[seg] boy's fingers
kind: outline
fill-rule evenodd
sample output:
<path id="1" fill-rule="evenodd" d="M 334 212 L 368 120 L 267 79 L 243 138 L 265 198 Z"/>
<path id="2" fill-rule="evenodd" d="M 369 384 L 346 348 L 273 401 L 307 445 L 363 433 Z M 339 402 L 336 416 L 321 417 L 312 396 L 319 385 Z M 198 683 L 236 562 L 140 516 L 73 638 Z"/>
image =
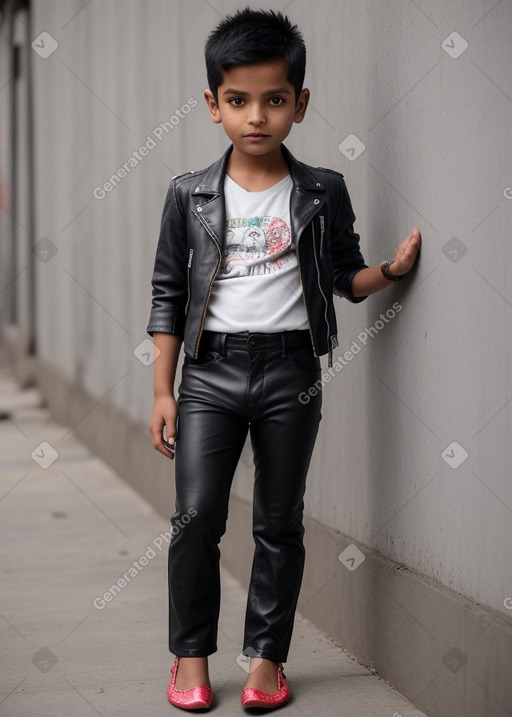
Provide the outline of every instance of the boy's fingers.
<path id="1" fill-rule="evenodd" d="M 171 437 L 163 440 L 163 445 L 167 448 L 165 449 L 170 450 L 169 447 L 170 445 L 173 449 L 174 448 L 175 440 L 174 436 Z"/>
<path id="2" fill-rule="evenodd" d="M 161 437 L 162 431 L 162 426 L 155 426 L 152 422 L 149 427 L 150 432 L 152 439 L 153 444 L 155 448 L 156 448 L 159 441 Z"/>
<path id="3" fill-rule="evenodd" d="M 173 443 L 175 438 L 176 432 L 176 421 L 174 416 L 165 416 L 165 430 L 168 443 Z"/>
<path id="4" fill-rule="evenodd" d="M 176 405 L 174 401 L 169 402 L 165 401 L 163 406 L 155 403 L 151 419 L 149 425 L 149 429 L 152 439 L 153 447 L 158 451 L 167 457 L 174 458 L 174 446 L 176 438 L 177 414 Z"/>
<path id="5" fill-rule="evenodd" d="M 162 446 L 164 449 L 166 455 L 172 458 L 174 457 L 174 453 L 176 432 L 176 420 L 174 416 L 168 415 L 165 420 L 165 438 L 162 430 Z"/>
<path id="6" fill-rule="evenodd" d="M 154 444 L 154 448 L 165 456 L 170 458 L 174 458 L 174 445 L 172 449 L 167 445 L 165 441 L 161 435 L 158 442 Z"/>

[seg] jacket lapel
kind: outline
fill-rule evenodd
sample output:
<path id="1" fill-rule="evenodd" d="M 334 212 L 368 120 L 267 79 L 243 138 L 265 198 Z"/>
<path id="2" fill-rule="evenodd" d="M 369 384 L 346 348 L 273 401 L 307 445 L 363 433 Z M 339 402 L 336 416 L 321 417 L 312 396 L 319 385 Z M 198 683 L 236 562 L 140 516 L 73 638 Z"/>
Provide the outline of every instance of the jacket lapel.
<path id="1" fill-rule="evenodd" d="M 223 243 L 225 220 L 224 183 L 227 161 L 234 145 L 230 145 L 222 157 L 207 168 L 201 179 L 191 194 L 194 199 L 194 212 L 212 238 L 221 249 Z M 293 182 L 293 186 L 290 203 L 290 218 L 292 234 L 297 241 L 308 222 L 324 205 L 325 186 L 313 172 L 305 165 L 297 160 L 285 146 L 281 145 L 283 156 L 289 168 Z"/>
<path id="2" fill-rule="evenodd" d="M 324 204 L 325 186 L 320 180 L 306 165 L 298 161 L 283 144 L 281 150 L 290 170 L 294 185 L 292 191 L 290 203 L 290 216 L 292 235 L 297 242 L 303 230 L 312 217 L 320 211 Z"/>
<path id="3" fill-rule="evenodd" d="M 218 244 L 219 248 L 223 247 L 223 242 L 225 221 L 224 182 L 227 160 L 234 145 L 230 145 L 222 157 L 207 168 L 202 178 L 191 193 L 195 204 L 194 212 L 201 222 L 213 240 Z"/>

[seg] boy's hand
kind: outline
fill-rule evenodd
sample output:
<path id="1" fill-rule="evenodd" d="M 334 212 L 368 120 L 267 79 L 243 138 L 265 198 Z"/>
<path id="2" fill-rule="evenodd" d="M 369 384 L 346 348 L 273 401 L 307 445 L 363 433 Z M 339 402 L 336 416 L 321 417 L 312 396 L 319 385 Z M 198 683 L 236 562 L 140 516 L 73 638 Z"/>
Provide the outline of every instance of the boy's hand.
<path id="1" fill-rule="evenodd" d="M 402 275 L 407 274 L 414 265 L 421 243 L 421 235 L 418 227 L 415 227 L 407 238 L 403 242 L 398 245 L 393 254 L 393 262 L 388 269 L 394 275 Z"/>
<path id="2" fill-rule="evenodd" d="M 173 446 L 175 441 L 176 433 L 177 404 L 175 398 L 170 394 L 155 397 L 149 428 L 151 435 L 154 448 L 167 457 L 174 459 L 174 450 L 166 446 L 163 437 L 163 429 L 165 425 L 167 442 Z"/>

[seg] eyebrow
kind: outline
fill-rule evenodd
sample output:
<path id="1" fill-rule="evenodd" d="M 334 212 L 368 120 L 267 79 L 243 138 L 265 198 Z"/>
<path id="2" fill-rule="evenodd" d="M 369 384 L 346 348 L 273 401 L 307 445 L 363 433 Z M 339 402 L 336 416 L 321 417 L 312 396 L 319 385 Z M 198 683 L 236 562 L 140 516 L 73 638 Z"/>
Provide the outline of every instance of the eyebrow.
<path id="1" fill-rule="evenodd" d="M 291 94 L 290 90 L 285 87 L 275 88 L 264 93 L 265 95 L 284 94 Z M 244 96 L 249 96 L 251 93 L 232 88 L 228 88 L 223 92 L 223 96 L 229 94 Z"/>

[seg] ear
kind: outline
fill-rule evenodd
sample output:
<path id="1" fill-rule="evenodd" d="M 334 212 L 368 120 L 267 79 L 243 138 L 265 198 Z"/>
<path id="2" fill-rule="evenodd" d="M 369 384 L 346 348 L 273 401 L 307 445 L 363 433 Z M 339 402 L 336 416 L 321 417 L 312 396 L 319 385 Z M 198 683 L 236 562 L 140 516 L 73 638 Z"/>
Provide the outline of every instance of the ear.
<path id="1" fill-rule="evenodd" d="M 213 123 L 221 123 L 221 118 L 219 109 L 212 92 L 208 89 L 205 89 L 203 94 L 209 109 Z"/>
<path id="2" fill-rule="evenodd" d="M 294 118 L 294 123 L 300 123 L 304 118 L 309 101 L 310 97 L 310 93 L 309 89 L 305 88 L 300 92 L 296 106 Z"/>

